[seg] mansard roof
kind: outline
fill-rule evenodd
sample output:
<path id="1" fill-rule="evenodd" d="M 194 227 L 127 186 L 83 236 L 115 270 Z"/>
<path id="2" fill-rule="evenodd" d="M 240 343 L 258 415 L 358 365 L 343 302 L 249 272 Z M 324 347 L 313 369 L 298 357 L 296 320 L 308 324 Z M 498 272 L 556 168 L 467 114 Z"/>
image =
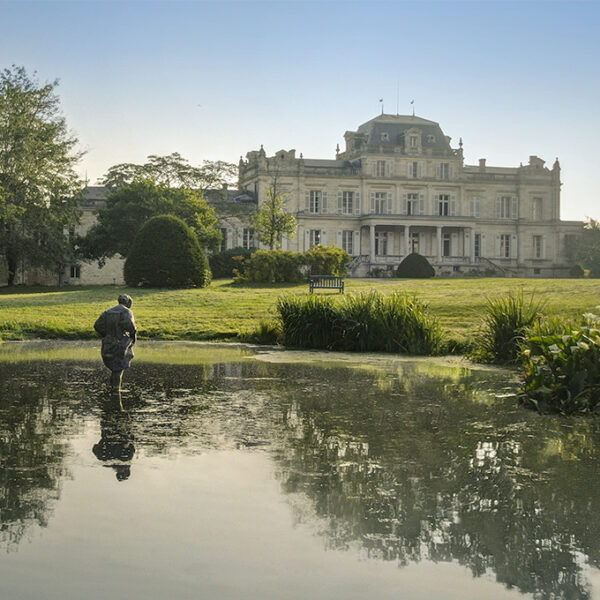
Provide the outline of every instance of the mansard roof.
<path id="1" fill-rule="evenodd" d="M 438 123 L 420 117 L 409 115 L 396 115 L 382 114 L 359 126 L 356 133 L 365 136 L 367 145 L 394 146 L 405 146 L 405 135 L 411 130 L 418 130 L 421 135 L 421 146 L 424 151 L 430 150 L 434 153 L 445 153 L 451 150 L 449 140 L 444 134 Z"/>

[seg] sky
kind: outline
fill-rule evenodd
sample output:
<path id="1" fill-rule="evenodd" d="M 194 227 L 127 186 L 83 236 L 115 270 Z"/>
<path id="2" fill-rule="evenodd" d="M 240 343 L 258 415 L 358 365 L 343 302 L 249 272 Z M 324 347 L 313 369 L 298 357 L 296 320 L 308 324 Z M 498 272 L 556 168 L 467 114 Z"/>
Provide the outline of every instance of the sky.
<path id="1" fill-rule="evenodd" d="M 195 2 L 179 1 L 0 1 L 0 69 L 21 64 L 42 83 L 58 79 L 62 111 L 85 153 L 79 171 L 93 184 L 114 164 L 124 162 L 143 163 L 149 154 L 164 155 L 177 151 L 194 165 L 206 160 L 236 161 L 263 144 L 268 155 L 292 147 L 307 158 L 334 158 L 336 145 L 344 146 L 343 134 L 378 115 L 383 107 L 386 113 L 412 114 L 437 122 L 456 148 L 462 137 L 466 164 L 476 164 L 481 157 L 491 166 L 515 167 L 537 154 L 550 166 L 559 157 L 563 181 L 561 218 L 568 219 L 600 218 L 600 2 L 518 1 L 363 1 Z"/>

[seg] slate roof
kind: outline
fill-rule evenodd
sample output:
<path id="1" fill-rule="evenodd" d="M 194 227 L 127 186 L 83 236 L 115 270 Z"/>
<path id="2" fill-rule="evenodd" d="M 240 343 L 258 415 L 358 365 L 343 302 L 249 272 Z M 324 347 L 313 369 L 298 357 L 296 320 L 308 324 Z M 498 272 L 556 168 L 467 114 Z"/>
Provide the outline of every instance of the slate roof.
<path id="1" fill-rule="evenodd" d="M 383 114 L 359 126 L 357 132 L 366 136 L 369 144 L 393 147 L 398 145 L 405 146 L 405 133 L 412 128 L 416 128 L 421 131 L 422 147 L 425 152 L 429 148 L 434 154 L 438 152 L 443 153 L 450 151 L 450 145 L 438 123 L 415 116 L 407 115 L 391 115 Z M 388 134 L 386 139 L 381 138 L 384 133 Z"/>

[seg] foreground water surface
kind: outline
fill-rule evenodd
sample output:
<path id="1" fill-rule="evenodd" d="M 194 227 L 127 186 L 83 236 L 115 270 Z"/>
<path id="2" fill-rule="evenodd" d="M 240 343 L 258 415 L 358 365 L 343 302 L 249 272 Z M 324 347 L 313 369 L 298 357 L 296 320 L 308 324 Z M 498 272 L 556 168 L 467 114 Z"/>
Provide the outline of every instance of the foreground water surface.
<path id="1" fill-rule="evenodd" d="M 144 343 L 126 376 L 121 401 L 109 395 L 96 344 L 36 342 L 0 344 L 0 598 L 12 600 L 176 599 L 553 598 L 600 598 L 599 420 L 541 416 L 516 407 L 514 377 L 509 371 L 479 368 L 442 360 L 403 360 L 394 357 L 252 350 L 204 344 Z"/>

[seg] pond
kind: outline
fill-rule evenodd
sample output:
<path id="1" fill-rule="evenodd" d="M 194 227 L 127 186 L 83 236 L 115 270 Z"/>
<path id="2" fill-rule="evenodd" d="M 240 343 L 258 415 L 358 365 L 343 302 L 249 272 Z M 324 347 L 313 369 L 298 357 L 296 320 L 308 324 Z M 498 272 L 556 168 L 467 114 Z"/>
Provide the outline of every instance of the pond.
<path id="1" fill-rule="evenodd" d="M 518 384 L 510 371 L 475 367 L 455 359 L 401 359 L 391 356 L 279 351 L 207 344 L 141 343 L 132 368 L 125 375 L 121 399 L 110 396 L 97 344 L 35 342 L 0 344 L 0 598 L 14 600 L 196 599 L 533 598 L 600 598 L 600 429 L 598 419 L 541 416 L 517 407 L 514 395 Z"/>

